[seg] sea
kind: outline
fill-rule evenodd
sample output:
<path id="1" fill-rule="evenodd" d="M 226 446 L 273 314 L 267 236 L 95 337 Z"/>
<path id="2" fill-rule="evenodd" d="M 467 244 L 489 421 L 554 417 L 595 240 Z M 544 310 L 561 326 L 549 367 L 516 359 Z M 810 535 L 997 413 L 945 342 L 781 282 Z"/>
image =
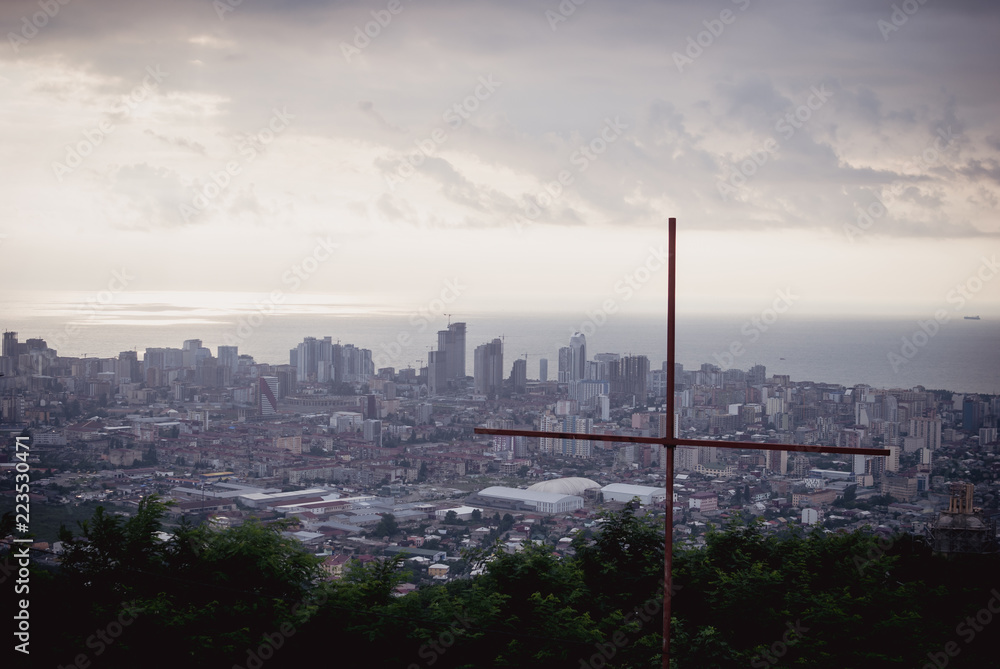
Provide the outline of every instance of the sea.
<path id="1" fill-rule="evenodd" d="M 141 356 L 146 347 L 181 347 L 183 340 L 199 339 L 215 353 L 219 345 L 238 345 L 240 354 L 251 354 L 258 363 L 286 364 L 291 350 L 308 335 L 372 350 L 376 368 L 426 366 L 427 352 L 437 347 L 437 332 L 453 321 L 466 322 L 466 373 L 472 375 L 474 347 L 499 337 L 503 342 L 506 374 L 517 357 L 527 359 L 528 379 L 539 378 L 539 359 L 548 359 L 548 379 L 556 377 L 559 347 L 567 346 L 574 331 L 586 335 L 588 359 L 601 352 L 648 356 L 651 369 L 659 369 L 666 359 L 666 317 L 664 313 L 604 314 L 498 311 L 467 312 L 454 319 L 445 314 L 358 304 L 318 295 L 275 304 L 262 295 L 239 293 L 152 293 L 105 296 L 71 292 L 23 291 L 0 297 L 0 330 L 17 332 L 21 341 L 39 336 L 65 356 L 116 357 L 122 351 L 137 350 Z M 697 369 L 704 363 L 747 370 L 755 364 L 765 365 L 767 374 L 788 374 L 792 380 L 891 388 L 923 387 L 963 393 L 1000 394 L 1000 318 L 968 320 L 952 313 L 946 319 L 891 317 L 814 317 L 773 314 L 769 323 L 746 315 L 693 315 L 677 313 L 677 360 L 687 369 Z"/>

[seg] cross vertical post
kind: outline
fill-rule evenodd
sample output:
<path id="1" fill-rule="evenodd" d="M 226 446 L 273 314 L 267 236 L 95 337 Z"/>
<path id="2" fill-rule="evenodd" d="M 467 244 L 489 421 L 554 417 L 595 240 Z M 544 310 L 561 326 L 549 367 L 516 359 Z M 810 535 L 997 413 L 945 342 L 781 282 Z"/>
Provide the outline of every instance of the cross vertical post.
<path id="1" fill-rule="evenodd" d="M 675 374 L 676 240 L 676 218 L 670 217 L 668 223 L 668 289 L 667 312 L 667 359 L 668 363 L 666 409 L 669 416 L 669 433 L 662 437 L 649 437 L 625 435 L 584 435 L 574 432 L 546 431 L 486 428 L 475 427 L 474 433 L 486 435 L 539 437 L 621 443 L 657 444 L 664 447 L 666 460 L 666 496 L 665 521 L 662 668 L 669 669 L 672 576 L 673 477 L 675 449 L 677 445 L 694 446 L 711 446 L 735 449 L 765 450 L 886 456 L 889 452 L 884 449 L 826 446 L 807 444 L 788 444 L 690 439 L 674 437 L 675 395 Z"/>
<path id="2" fill-rule="evenodd" d="M 669 652 L 672 586 L 672 537 L 673 515 L 673 477 L 675 446 L 672 440 L 675 435 L 675 306 L 676 264 L 676 218 L 670 217 L 668 223 L 668 289 L 667 312 L 667 374 L 666 389 L 667 427 L 668 433 L 664 435 L 666 492 L 664 558 L 663 626 L 662 665 L 663 669 L 669 669 Z"/>

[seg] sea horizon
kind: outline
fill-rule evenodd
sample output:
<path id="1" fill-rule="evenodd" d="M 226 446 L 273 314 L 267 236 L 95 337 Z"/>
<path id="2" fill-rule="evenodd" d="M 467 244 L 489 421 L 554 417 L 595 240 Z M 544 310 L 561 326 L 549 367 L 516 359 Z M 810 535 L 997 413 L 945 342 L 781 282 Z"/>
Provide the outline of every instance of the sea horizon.
<path id="1" fill-rule="evenodd" d="M 62 356 L 115 358 L 121 351 L 160 347 L 180 347 L 185 339 L 199 339 L 215 353 L 219 345 L 235 345 L 261 363 L 287 364 L 290 350 L 306 337 L 325 337 L 372 350 L 376 368 L 426 366 L 427 352 L 437 347 L 436 331 L 446 328 L 450 317 L 441 310 L 409 309 L 342 299 L 318 299 L 308 296 L 296 302 L 275 305 L 232 293 L 166 294 L 161 301 L 138 300 L 80 301 L 74 292 L 21 293 L 21 301 L 6 299 L 0 306 L 0 329 L 18 332 L 21 341 L 40 336 Z M 677 313 L 677 359 L 688 371 L 708 362 L 723 368 L 749 369 L 753 364 L 765 364 L 768 374 L 788 374 L 793 380 L 892 388 L 926 387 L 963 393 L 1000 394 L 1000 358 L 995 349 L 1000 337 L 1000 319 L 966 320 L 961 314 L 940 312 L 922 317 L 860 315 L 848 316 L 772 313 L 717 315 Z M 659 369 L 666 359 L 666 317 L 664 313 L 605 313 L 598 311 L 562 313 L 465 312 L 451 317 L 451 322 L 467 322 L 466 371 L 471 377 L 474 348 L 497 337 L 503 339 L 506 375 L 517 357 L 527 357 L 529 378 L 538 378 L 538 359 L 548 358 L 549 379 L 556 377 L 559 347 L 568 345 L 570 335 L 579 330 L 587 336 L 587 357 L 602 352 L 648 356 L 651 369 Z"/>

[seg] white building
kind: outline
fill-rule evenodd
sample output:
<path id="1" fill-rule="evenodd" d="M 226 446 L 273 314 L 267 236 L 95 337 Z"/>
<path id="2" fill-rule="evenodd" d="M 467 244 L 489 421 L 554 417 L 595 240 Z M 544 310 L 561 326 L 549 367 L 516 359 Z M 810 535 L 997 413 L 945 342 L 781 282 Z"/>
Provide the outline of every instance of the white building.
<path id="1" fill-rule="evenodd" d="M 493 508 L 544 513 L 566 513 L 583 507 L 585 501 L 579 496 L 503 487 L 499 486 L 494 486 L 486 488 L 468 500 Z"/>
<path id="2" fill-rule="evenodd" d="M 649 505 L 665 501 L 666 497 L 666 489 L 662 488 L 627 484 L 615 483 L 603 487 L 602 491 L 605 501 L 628 502 L 635 498 L 639 498 L 640 503 L 644 505 Z"/>

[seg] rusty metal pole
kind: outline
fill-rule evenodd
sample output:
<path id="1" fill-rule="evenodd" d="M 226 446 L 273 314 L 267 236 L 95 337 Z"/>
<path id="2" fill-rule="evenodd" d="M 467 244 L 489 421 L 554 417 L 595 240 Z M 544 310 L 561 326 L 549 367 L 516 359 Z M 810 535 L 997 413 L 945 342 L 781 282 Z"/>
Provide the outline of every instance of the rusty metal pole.
<path id="1" fill-rule="evenodd" d="M 663 634 L 662 661 L 662 669 L 669 669 L 670 663 L 669 657 L 672 583 L 673 474 L 675 445 L 671 442 L 674 437 L 675 405 L 675 301 L 676 253 L 676 218 L 669 218 L 668 231 L 668 290 L 667 313 L 667 396 L 666 401 L 668 434 L 664 435 L 664 446 L 666 450 L 666 501 L 664 552 Z"/>

